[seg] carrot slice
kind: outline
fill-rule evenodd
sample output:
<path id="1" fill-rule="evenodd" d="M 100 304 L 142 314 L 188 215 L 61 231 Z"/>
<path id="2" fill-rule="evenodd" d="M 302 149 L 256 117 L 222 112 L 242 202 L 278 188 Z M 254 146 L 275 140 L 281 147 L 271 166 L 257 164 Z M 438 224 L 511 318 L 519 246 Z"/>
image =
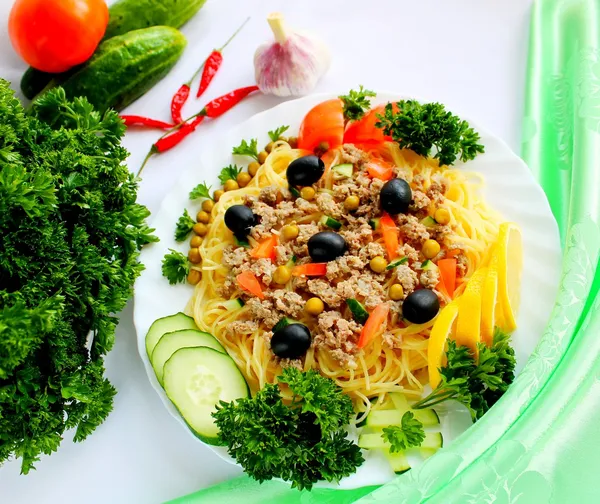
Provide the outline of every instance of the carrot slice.
<path id="1" fill-rule="evenodd" d="M 393 176 L 393 168 L 382 161 L 372 161 L 367 164 L 367 171 L 369 175 L 373 178 L 377 178 L 385 181 L 390 180 Z"/>
<path id="2" fill-rule="evenodd" d="M 236 279 L 240 287 L 245 290 L 254 295 L 260 299 L 264 299 L 265 297 L 260 283 L 256 277 L 252 272 L 248 271 L 244 271 L 237 275 Z"/>
<path id="3" fill-rule="evenodd" d="M 271 236 L 263 240 L 253 249 L 252 249 L 250 253 L 251 257 L 259 259 L 260 258 L 267 258 L 275 261 L 275 248 L 278 244 L 278 239 L 277 235 L 271 235 Z"/>
<path id="4" fill-rule="evenodd" d="M 327 263 L 309 263 L 305 264 L 296 266 L 292 269 L 292 276 L 324 276 L 327 271 Z"/>
<path id="5" fill-rule="evenodd" d="M 440 259 L 437 263 L 440 273 L 441 280 L 440 284 L 442 281 L 446 291 L 451 298 L 453 298 L 456 285 L 456 278 L 457 262 L 456 258 L 443 258 L 445 259 Z"/>
<path id="6" fill-rule="evenodd" d="M 398 234 L 398 229 L 395 223 L 388 213 L 384 213 L 379 221 L 381 228 L 389 260 L 392 260 L 398 256 L 399 239 Z"/>
<path id="7" fill-rule="evenodd" d="M 377 306 L 369 316 L 362 330 L 357 344 L 358 348 L 363 348 L 373 340 L 383 329 L 390 309 L 389 304 L 384 303 Z"/>

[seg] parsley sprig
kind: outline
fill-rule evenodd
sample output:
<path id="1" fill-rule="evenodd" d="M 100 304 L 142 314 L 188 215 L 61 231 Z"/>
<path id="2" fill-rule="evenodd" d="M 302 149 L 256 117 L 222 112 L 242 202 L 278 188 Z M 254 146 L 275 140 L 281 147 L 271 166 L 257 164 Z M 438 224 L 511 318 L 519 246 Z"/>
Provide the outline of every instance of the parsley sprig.
<path id="1" fill-rule="evenodd" d="M 190 216 L 187 210 L 188 209 L 184 209 L 183 215 L 179 217 L 176 225 L 175 236 L 175 240 L 179 242 L 184 241 L 192 231 L 195 222 Z"/>
<path id="2" fill-rule="evenodd" d="M 358 91 L 354 90 L 350 90 L 348 94 L 339 96 L 343 103 L 343 115 L 346 120 L 358 120 L 362 118 L 366 111 L 370 109 L 371 102 L 368 98 L 376 96 L 376 93 L 368 89 L 364 89 L 361 84 Z"/>
<path id="3" fill-rule="evenodd" d="M 164 277 L 166 277 L 171 285 L 184 282 L 190 270 L 190 265 L 186 256 L 182 253 L 172 249 L 169 249 L 169 253 L 164 256 L 162 263 L 162 273 Z"/>
<path id="4" fill-rule="evenodd" d="M 478 143 L 480 139 L 479 134 L 472 129 L 467 122 L 447 111 L 441 103 L 428 103 L 422 104 L 414 100 L 402 100 L 397 102 L 398 110 L 394 111 L 392 104 L 387 104 L 383 115 L 378 115 L 379 120 L 375 126 L 381 128 L 386 135 L 390 135 L 401 147 L 413 150 L 418 154 L 425 157 L 431 156 L 434 149 L 433 157 L 443 165 L 453 165 L 459 158 L 462 162 L 474 159 L 480 153 L 484 153 L 484 146 Z"/>
<path id="5" fill-rule="evenodd" d="M 353 416 L 352 402 L 333 381 L 312 370 L 304 372 L 289 366 L 283 372 L 277 385 L 267 384 L 255 396 L 228 403 L 221 402 L 213 416 L 220 430 L 219 439 L 228 447 L 228 453 L 236 459 L 248 474 L 260 482 L 276 478 L 281 478 L 292 483 L 292 488 L 309 489 L 319 480 L 336 481 L 355 472 L 364 460 L 359 447 L 347 438 L 344 428 Z M 283 403 L 281 396 L 281 386 L 288 386 L 294 396 L 290 405 Z"/>
<path id="6" fill-rule="evenodd" d="M 190 192 L 189 197 L 192 200 L 196 199 L 203 198 L 213 199 L 210 194 L 211 186 L 207 186 L 204 182 L 200 183 Z"/>
<path id="7" fill-rule="evenodd" d="M 229 179 L 235 180 L 239 174 L 243 171 L 243 168 L 238 166 L 234 164 L 230 164 L 222 169 L 218 177 L 220 182 L 224 185 Z"/>
<path id="8" fill-rule="evenodd" d="M 469 348 L 457 345 L 453 340 L 448 340 L 447 357 L 447 365 L 440 369 L 441 382 L 428 396 L 412 406 L 413 409 L 430 408 L 446 400 L 457 400 L 468 408 L 474 421 L 480 419 L 499 399 L 514 380 L 514 370 L 516 362 L 514 350 L 510 345 L 510 335 L 496 328 L 494 333 L 492 346 L 489 347 L 483 343 L 478 343 L 479 358 L 478 362 Z"/>
<path id="9" fill-rule="evenodd" d="M 284 132 L 288 130 L 290 126 L 289 126 L 284 125 L 279 127 L 274 130 L 268 132 L 268 136 L 270 137 L 271 141 L 276 142 L 281 136 Z"/>
<path id="10" fill-rule="evenodd" d="M 242 140 L 239 146 L 233 148 L 232 151 L 233 155 L 247 156 L 251 157 L 257 161 L 258 161 L 258 156 L 257 139 L 255 138 L 250 140 L 250 144 L 246 140 Z"/>
<path id="11" fill-rule="evenodd" d="M 411 411 L 406 411 L 401 420 L 401 425 L 395 425 L 383 428 L 382 438 L 391 444 L 390 453 L 400 452 L 412 447 L 416 447 L 420 446 L 425 438 L 425 434 L 423 425 L 414 415 Z"/>

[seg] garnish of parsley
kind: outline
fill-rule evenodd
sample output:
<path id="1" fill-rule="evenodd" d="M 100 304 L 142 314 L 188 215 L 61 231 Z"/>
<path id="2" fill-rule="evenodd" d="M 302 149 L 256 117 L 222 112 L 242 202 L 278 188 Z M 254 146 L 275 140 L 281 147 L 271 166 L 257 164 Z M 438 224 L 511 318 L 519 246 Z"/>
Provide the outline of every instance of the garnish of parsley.
<path id="1" fill-rule="evenodd" d="M 473 159 L 480 153 L 484 153 L 484 146 L 479 143 L 480 135 L 470 127 L 468 123 L 445 109 L 441 103 L 428 103 L 422 104 L 414 100 L 402 100 L 397 102 L 398 110 L 394 111 L 391 103 L 387 104 L 383 115 L 378 115 L 379 120 L 375 126 L 382 129 L 385 134 L 390 136 L 403 148 L 410 149 L 422 156 L 435 158 L 443 165 L 452 165 L 459 159 L 464 162 Z"/>
<path id="2" fill-rule="evenodd" d="M 162 263 L 162 275 L 167 278 L 167 279 L 171 285 L 184 282 L 190 270 L 190 266 L 187 257 L 182 253 L 169 248 L 169 253 L 164 256 Z"/>
<path id="3" fill-rule="evenodd" d="M 210 194 L 211 186 L 208 186 L 204 183 L 200 183 L 190 192 L 189 197 L 192 200 L 196 199 L 203 198 L 213 199 Z"/>
<path id="4" fill-rule="evenodd" d="M 179 218 L 176 225 L 175 236 L 175 240 L 179 242 L 184 241 L 192 231 L 195 222 L 190 216 L 187 210 L 188 209 L 184 209 L 183 215 Z"/>
<path id="5" fill-rule="evenodd" d="M 224 184 L 229 180 L 236 180 L 238 175 L 242 172 L 243 168 L 238 166 L 234 164 L 230 164 L 222 169 L 218 177 L 220 182 Z"/>
<path id="6" fill-rule="evenodd" d="M 290 126 L 289 126 L 284 125 L 279 127 L 274 130 L 268 132 L 268 135 L 272 142 L 274 142 L 278 141 L 282 134 L 289 129 Z"/>
<path id="7" fill-rule="evenodd" d="M 425 438 L 425 434 L 423 425 L 419 420 L 415 418 L 413 412 L 406 411 L 401 420 L 401 425 L 395 425 L 383 428 L 382 438 L 391 444 L 390 453 L 400 452 L 410 448 L 420 446 Z"/>
<path id="8" fill-rule="evenodd" d="M 250 139 L 250 144 L 246 140 L 242 140 L 239 146 L 233 148 L 231 152 L 235 155 L 246 156 L 252 157 L 254 160 L 258 161 L 257 139 Z"/>
<path id="9" fill-rule="evenodd" d="M 350 90 L 348 94 L 339 96 L 343 103 L 343 112 L 344 118 L 348 121 L 361 119 L 364 115 L 366 111 L 370 109 L 371 103 L 369 99 L 371 97 L 375 97 L 376 93 L 370 90 L 364 89 L 361 84 L 358 91 L 354 90 Z"/>

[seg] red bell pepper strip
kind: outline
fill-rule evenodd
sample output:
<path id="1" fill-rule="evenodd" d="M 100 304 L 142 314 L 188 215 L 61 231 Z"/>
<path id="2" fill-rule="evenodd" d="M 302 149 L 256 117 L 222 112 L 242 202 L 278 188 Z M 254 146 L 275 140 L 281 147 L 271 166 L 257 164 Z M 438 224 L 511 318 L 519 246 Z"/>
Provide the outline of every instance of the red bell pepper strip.
<path id="1" fill-rule="evenodd" d="M 250 252 L 250 256 L 257 259 L 264 258 L 275 260 L 275 248 L 278 244 L 278 239 L 277 235 L 271 235 L 271 236 L 263 240 L 253 249 Z"/>
<path id="2" fill-rule="evenodd" d="M 369 316 L 362 330 L 357 344 L 358 348 L 363 348 L 372 341 L 373 341 L 376 336 L 383 331 L 390 308 L 388 303 L 384 303 L 377 306 Z"/>
<path id="3" fill-rule="evenodd" d="M 292 272 L 292 276 L 324 276 L 327 271 L 327 263 L 309 263 L 293 267 Z"/>
<path id="4" fill-rule="evenodd" d="M 256 277 L 252 272 L 248 271 L 244 271 L 237 275 L 236 279 L 240 287 L 248 292 L 252 294 L 260 299 L 264 299 L 265 297 L 260 283 Z"/>
<path id="5" fill-rule="evenodd" d="M 446 292 L 450 298 L 453 298 L 456 284 L 457 258 L 445 258 L 437 261 L 437 265 L 440 273 L 440 285 L 442 282 Z"/>
<path id="6" fill-rule="evenodd" d="M 390 261 L 396 258 L 398 255 L 399 240 L 398 229 L 395 223 L 388 213 L 384 213 L 379 221 L 381 228 L 386 249 L 388 257 Z"/>

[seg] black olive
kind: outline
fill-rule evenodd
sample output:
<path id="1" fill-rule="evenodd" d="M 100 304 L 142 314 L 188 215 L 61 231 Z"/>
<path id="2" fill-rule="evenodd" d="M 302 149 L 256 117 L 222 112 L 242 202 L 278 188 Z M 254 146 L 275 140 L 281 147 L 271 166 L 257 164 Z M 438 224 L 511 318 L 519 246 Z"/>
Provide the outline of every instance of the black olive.
<path id="1" fill-rule="evenodd" d="M 286 175 L 288 182 L 291 187 L 300 187 L 309 186 L 317 182 L 322 176 L 325 170 L 324 162 L 318 157 L 314 155 L 307 155 L 291 162 L 287 168 Z"/>
<path id="2" fill-rule="evenodd" d="M 406 297 L 402 305 L 403 317 L 410 322 L 417 324 L 423 324 L 433 319 L 439 311 L 440 307 L 438 296 L 432 290 L 426 289 L 421 289 L 413 292 Z"/>
<path id="3" fill-rule="evenodd" d="M 314 234 L 308 241 L 308 249 L 311 259 L 315 262 L 320 263 L 332 261 L 338 257 L 343 256 L 347 249 L 347 244 L 343 237 L 337 233 L 330 231 L 325 231 Z"/>
<path id="4" fill-rule="evenodd" d="M 399 178 L 395 178 L 385 183 L 380 192 L 381 209 L 392 215 L 394 215 L 407 212 L 412 200 L 412 192 L 410 186 L 405 180 Z"/>
<path id="5" fill-rule="evenodd" d="M 238 204 L 230 207 L 226 210 L 224 218 L 225 224 L 238 238 L 245 238 L 249 233 L 251 229 L 256 223 L 256 218 L 251 209 L 244 205 Z"/>
<path id="6" fill-rule="evenodd" d="M 311 335 L 309 330 L 305 325 L 298 323 L 292 323 L 276 331 L 271 339 L 271 349 L 276 356 L 283 358 L 295 359 L 304 355 L 310 346 L 311 342 Z"/>

